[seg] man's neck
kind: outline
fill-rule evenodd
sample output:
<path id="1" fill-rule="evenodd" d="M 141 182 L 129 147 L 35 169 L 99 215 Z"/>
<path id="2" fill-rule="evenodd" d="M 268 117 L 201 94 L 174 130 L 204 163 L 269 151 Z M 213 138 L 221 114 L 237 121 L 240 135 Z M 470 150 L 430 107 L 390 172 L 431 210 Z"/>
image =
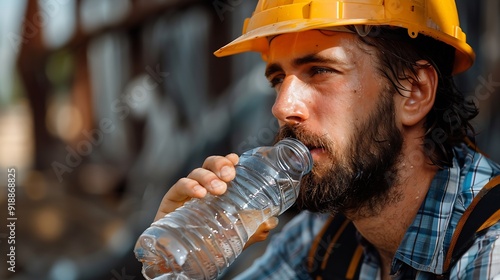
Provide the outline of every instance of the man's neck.
<path id="1" fill-rule="evenodd" d="M 356 216 L 356 213 L 347 215 L 353 222 L 360 234 L 377 249 L 381 257 L 383 273 L 387 274 L 390 272 L 385 270 L 390 268 L 390 264 L 408 228 L 414 220 L 417 213 L 426 196 L 427 192 L 438 169 L 436 166 L 429 164 L 427 160 L 421 160 L 418 164 L 410 162 L 413 158 L 407 155 L 400 164 L 398 175 L 398 184 L 392 189 L 398 192 L 398 199 L 384 205 L 376 215 L 368 217 L 364 216 Z M 420 156 L 421 159 L 428 159 L 424 155 L 423 151 L 413 149 L 410 153 L 414 156 Z"/>

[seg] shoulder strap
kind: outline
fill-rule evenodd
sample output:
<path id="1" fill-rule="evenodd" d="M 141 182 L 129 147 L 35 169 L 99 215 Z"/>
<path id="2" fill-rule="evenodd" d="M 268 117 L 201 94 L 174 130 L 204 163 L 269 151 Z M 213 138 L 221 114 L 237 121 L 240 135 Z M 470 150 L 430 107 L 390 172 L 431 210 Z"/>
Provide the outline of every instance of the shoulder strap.
<path id="1" fill-rule="evenodd" d="M 309 252 L 307 267 L 312 279 L 320 280 L 327 279 L 359 279 L 359 275 L 363 253 L 363 247 L 357 242 L 356 235 L 356 230 L 351 221 L 339 214 L 329 219 L 325 224 L 321 232 L 317 235 Z M 473 200 L 462 216 L 453 234 L 450 246 L 447 252 L 444 264 L 444 278 L 448 274 L 450 269 L 466 250 L 469 248 L 476 237 L 481 235 L 490 227 L 500 220 L 500 207 L 498 203 L 500 200 L 500 176 L 497 176 L 488 182 Z"/>
<path id="2" fill-rule="evenodd" d="M 446 275 L 450 269 L 461 256 L 472 244 L 475 238 L 486 232 L 484 231 L 500 220 L 500 207 L 499 203 L 500 199 L 500 175 L 490 180 L 481 190 L 466 210 L 459 221 L 452 237 L 451 243 L 446 256 L 444 264 L 444 270 Z"/>
<path id="3" fill-rule="evenodd" d="M 357 241 L 355 228 L 351 221 L 346 219 L 343 215 L 339 214 L 334 217 L 330 218 L 324 226 L 321 232 L 316 237 L 310 250 L 307 265 L 308 270 L 312 279 L 320 280 L 325 279 L 358 279 L 361 261 L 363 256 L 363 248 Z"/>

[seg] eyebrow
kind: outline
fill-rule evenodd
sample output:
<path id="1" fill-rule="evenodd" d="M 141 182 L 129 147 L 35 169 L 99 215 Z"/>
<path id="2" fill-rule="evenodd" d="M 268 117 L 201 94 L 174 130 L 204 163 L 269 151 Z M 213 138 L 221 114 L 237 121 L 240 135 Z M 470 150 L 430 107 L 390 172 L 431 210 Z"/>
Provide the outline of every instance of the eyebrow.
<path id="1" fill-rule="evenodd" d="M 272 63 L 266 66 L 265 74 L 265 77 L 268 78 L 274 73 L 281 71 L 282 71 L 282 68 L 280 64 L 278 63 Z"/>
<path id="2" fill-rule="evenodd" d="M 329 58 L 315 54 L 310 54 L 294 59 L 292 63 L 293 67 L 297 67 L 311 63 L 334 64 L 345 65 L 345 63 L 336 59 Z M 268 77 L 274 73 L 277 72 L 282 71 L 282 66 L 278 63 L 272 63 L 266 66 L 265 76 Z"/>

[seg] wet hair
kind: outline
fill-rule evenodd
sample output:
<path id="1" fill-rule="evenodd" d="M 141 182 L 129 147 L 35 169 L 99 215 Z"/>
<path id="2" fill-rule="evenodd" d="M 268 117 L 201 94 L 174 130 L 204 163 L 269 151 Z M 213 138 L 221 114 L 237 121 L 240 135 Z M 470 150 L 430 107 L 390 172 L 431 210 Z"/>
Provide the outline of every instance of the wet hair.
<path id="1" fill-rule="evenodd" d="M 399 28 L 375 26 L 370 29 L 363 28 L 365 32 L 359 33 L 360 28 L 352 26 L 347 28 L 358 34 L 359 41 L 367 45 L 374 47 L 379 63 L 378 69 L 380 74 L 388 80 L 390 85 L 400 94 L 405 89 L 399 81 L 404 80 L 416 80 L 417 68 L 434 66 L 438 75 L 438 82 L 435 103 L 426 117 L 424 126 L 426 131 L 423 141 L 425 150 L 433 164 L 441 167 L 452 166 L 453 154 L 453 147 L 463 143 L 466 137 L 473 137 L 475 132 L 470 122 L 478 113 L 478 109 L 472 101 L 467 101 L 464 96 L 455 85 L 452 75 L 455 56 L 455 49 L 451 46 L 427 36 L 420 34 L 415 38 L 411 38 L 406 29 Z M 420 60 L 426 60 L 430 64 L 426 65 L 416 64 Z"/>

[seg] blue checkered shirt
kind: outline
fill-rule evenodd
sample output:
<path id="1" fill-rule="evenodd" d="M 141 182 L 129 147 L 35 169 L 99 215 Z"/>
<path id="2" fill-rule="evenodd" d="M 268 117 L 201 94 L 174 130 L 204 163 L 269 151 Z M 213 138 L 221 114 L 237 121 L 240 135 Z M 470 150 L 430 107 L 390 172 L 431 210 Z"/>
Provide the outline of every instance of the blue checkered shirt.
<path id="1" fill-rule="evenodd" d="M 453 167 L 438 171 L 428 193 L 415 218 L 405 235 L 395 255 L 392 265 L 393 279 L 434 279 L 435 275 L 443 273 L 443 264 L 453 231 L 464 211 L 481 189 L 491 178 L 500 174 L 500 166 L 482 155 L 463 146 L 454 149 L 455 156 Z M 263 256 L 256 260 L 251 267 L 235 279 L 274 279 L 278 280 L 295 279 L 310 279 L 305 263 L 313 240 L 328 219 L 328 215 L 303 211 L 287 223 L 281 232 L 273 236 Z M 500 279 L 500 223 L 497 223 L 471 245 L 451 269 L 450 279 Z M 365 250 L 365 255 L 360 274 L 360 279 L 380 279 L 380 266 L 376 252 L 370 251 L 370 245 Z"/>

